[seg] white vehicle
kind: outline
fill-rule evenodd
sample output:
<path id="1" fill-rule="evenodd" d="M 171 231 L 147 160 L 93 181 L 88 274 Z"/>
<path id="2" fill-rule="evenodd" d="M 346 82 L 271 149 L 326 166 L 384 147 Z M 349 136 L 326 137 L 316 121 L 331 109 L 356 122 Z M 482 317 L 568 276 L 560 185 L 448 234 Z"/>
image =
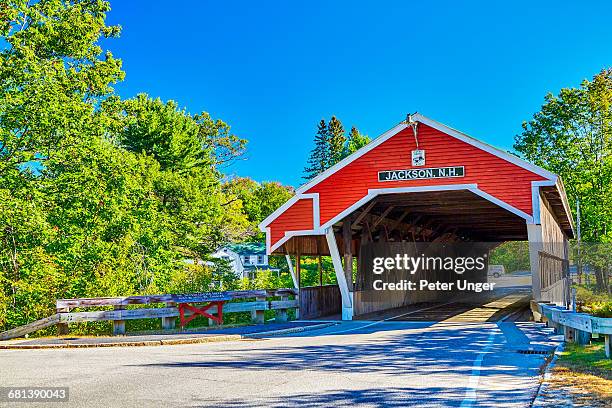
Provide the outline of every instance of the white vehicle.
<path id="1" fill-rule="evenodd" d="M 489 265 L 488 268 L 488 276 L 492 276 L 498 279 L 501 275 L 505 274 L 505 267 L 502 265 Z"/>

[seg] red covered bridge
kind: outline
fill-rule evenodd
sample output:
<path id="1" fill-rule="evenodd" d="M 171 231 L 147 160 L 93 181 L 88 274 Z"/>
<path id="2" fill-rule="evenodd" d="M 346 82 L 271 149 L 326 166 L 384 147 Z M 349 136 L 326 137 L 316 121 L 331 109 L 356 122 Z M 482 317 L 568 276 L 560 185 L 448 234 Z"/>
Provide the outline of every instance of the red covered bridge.
<path id="1" fill-rule="evenodd" d="M 346 319 L 381 308 L 398 307 L 419 299 L 381 299 L 378 306 L 362 302 L 362 288 L 356 287 L 353 270 L 353 258 L 360 260 L 363 249 L 368 243 L 395 242 L 499 242 L 517 240 L 529 240 L 533 293 L 535 299 L 563 302 L 567 296 L 562 276 L 552 269 L 564 268 L 568 256 L 567 239 L 573 237 L 573 224 L 562 182 L 557 175 L 471 137 L 438 122 L 416 113 L 298 189 L 293 197 L 259 225 L 267 234 L 267 253 L 298 256 L 331 255 L 342 299 L 342 318 Z"/>

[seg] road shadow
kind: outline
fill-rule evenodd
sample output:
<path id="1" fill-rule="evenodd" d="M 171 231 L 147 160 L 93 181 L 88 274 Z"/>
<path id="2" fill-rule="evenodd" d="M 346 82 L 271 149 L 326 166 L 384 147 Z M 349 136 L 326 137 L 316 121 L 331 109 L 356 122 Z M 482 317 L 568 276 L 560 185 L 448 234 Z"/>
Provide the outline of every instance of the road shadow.
<path id="1" fill-rule="evenodd" d="M 315 407 L 341 406 L 345 407 L 354 406 L 364 406 L 377 408 L 390 407 L 460 407 L 464 398 L 464 393 L 461 388 L 431 387 L 424 388 L 404 387 L 399 388 L 391 387 L 389 388 L 373 388 L 354 390 L 337 390 L 316 394 L 308 394 L 302 393 L 262 398 L 236 399 L 229 398 L 224 400 L 212 399 L 194 399 L 193 403 L 197 406 L 205 407 L 232 408 L 244 408 L 267 407 L 275 408 L 294 407 L 308 408 Z M 472 406 L 489 407 L 504 407 L 515 406 L 525 399 L 524 392 L 520 390 L 508 392 L 490 392 L 480 397 Z"/>
<path id="2" fill-rule="evenodd" d="M 440 324 L 423 328 L 403 329 L 398 325 L 382 324 L 346 333 L 330 333 L 325 336 L 311 334 L 313 345 L 293 345 L 287 336 L 287 345 L 268 347 L 262 342 L 252 349 L 229 346 L 217 355 L 193 354 L 194 360 L 143 364 L 142 366 L 161 367 L 176 369 L 195 367 L 204 369 L 243 370 L 307 370 L 355 373 L 373 373 L 392 374 L 407 371 L 422 371 L 424 375 L 428 373 L 469 374 L 474 360 L 479 353 L 484 353 L 484 357 L 504 354 L 508 358 L 503 365 L 481 368 L 480 375 L 524 375 L 527 368 L 533 366 L 536 371 L 540 364 L 532 364 L 537 360 L 543 362 L 544 356 L 519 354 L 514 350 L 507 349 L 502 331 L 495 325 L 490 324 L 483 330 L 483 325 L 449 324 Z M 332 336 L 346 336 L 346 340 L 331 339 Z M 495 333 L 496 339 L 491 343 L 490 333 Z M 376 334 L 376 339 L 370 339 L 369 334 Z"/>
<path id="3" fill-rule="evenodd" d="M 477 394 L 472 406 L 528 406 L 536 385 L 540 368 L 545 362 L 545 355 L 523 354 L 509 348 L 502 331 L 496 324 L 460 324 L 430 323 L 407 329 L 401 326 L 415 326 L 415 323 L 385 323 L 360 329 L 360 336 L 352 336 L 347 333 L 321 335 L 309 334 L 312 344 L 292 344 L 290 337 L 285 337 L 287 344 L 279 346 L 278 337 L 274 344 L 262 341 L 251 349 L 244 349 L 234 343 L 215 355 L 195 353 L 189 355 L 189 361 L 173 361 L 143 364 L 137 366 L 167 369 L 168 375 L 181 376 L 180 370 L 198 368 L 211 373 L 217 370 L 230 370 L 235 378 L 257 372 L 266 378 L 265 371 L 280 371 L 284 377 L 291 378 L 291 372 L 309 371 L 312 377 L 326 373 L 358 374 L 380 376 L 406 375 L 410 386 L 325 391 L 314 395 L 301 393 L 244 399 L 235 399 L 227 395 L 192 401 L 200 406 L 231 407 L 309 407 L 362 405 L 376 407 L 412 406 L 417 407 L 460 406 L 465 396 L 468 377 L 473 374 L 474 360 L 482 354 L 482 364 L 477 371 L 482 385 L 491 376 L 491 384 L 503 382 L 503 386 L 489 386 Z M 530 333 L 530 338 L 546 338 L 545 334 Z M 333 384 L 324 384 L 323 389 L 335 388 Z M 458 380 L 452 381 L 441 380 L 454 376 Z M 529 384 L 534 386 L 530 392 Z"/>

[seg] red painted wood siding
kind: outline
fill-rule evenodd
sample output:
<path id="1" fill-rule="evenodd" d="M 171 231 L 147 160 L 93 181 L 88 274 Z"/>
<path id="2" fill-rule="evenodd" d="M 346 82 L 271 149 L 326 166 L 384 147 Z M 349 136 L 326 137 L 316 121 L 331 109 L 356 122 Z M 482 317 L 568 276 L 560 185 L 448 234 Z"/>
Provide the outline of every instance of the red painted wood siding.
<path id="1" fill-rule="evenodd" d="M 419 123 L 419 147 L 426 151 L 426 167 L 465 166 L 465 177 L 385 182 L 378 182 L 378 171 L 414 168 L 411 164 L 411 153 L 416 147 L 411 128 L 405 129 L 308 190 L 306 193 L 319 193 L 321 225 L 325 223 L 368 194 L 368 189 L 459 184 L 477 184 L 480 189 L 528 214 L 532 214 L 531 193 L 531 181 L 544 180 L 544 178 L 507 161 L 426 125 Z M 297 202 L 271 223 L 271 246 L 279 241 L 286 231 L 313 229 L 312 199 L 302 199 Z"/>
<path id="2" fill-rule="evenodd" d="M 360 157 L 307 191 L 309 193 L 319 193 L 321 222 L 323 224 L 366 195 L 369 189 L 417 186 L 425 186 L 455 184 L 477 184 L 480 189 L 531 215 L 531 181 L 544 179 L 544 178 L 507 161 L 421 123 L 418 128 L 419 147 L 426 152 L 426 167 L 465 166 L 465 177 L 385 182 L 378 182 L 378 171 L 414 168 L 411 164 L 411 153 L 416 147 L 411 128 L 403 130 L 371 151 Z"/>
<path id="3" fill-rule="evenodd" d="M 314 229 L 313 216 L 313 199 L 300 199 L 273 221 L 269 226 L 271 229 L 271 245 L 273 245 L 281 239 L 283 238 L 286 231 L 309 230 Z"/>

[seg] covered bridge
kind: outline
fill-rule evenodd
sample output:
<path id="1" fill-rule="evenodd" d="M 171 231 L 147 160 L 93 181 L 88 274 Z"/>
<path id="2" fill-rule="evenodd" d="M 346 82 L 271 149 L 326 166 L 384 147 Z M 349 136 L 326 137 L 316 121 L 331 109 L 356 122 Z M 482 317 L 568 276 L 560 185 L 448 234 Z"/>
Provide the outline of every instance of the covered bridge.
<path id="1" fill-rule="evenodd" d="M 534 299 L 564 302 L 567 297 L 563 271 L 567 269 L 568 249 L 567 240 L 574 236 L 572 219 L 562 182 L 557 175 L 424 116 L 416 113 L 299 188 L 294 196 L 260 224 L 267 237 L 266 248 L 268 254 L 301 256 L 329 255 L 332 259 L 341 297 L 343 319 L 381 309 L 401 306 L 416 300 L 412 299 L 382 299 L 376 304 L 362 302 L 364 292 L 357 282 L 367 266 L 358 265 L 359 274 L 353 271 L 354 258 L 359 263 L 365 247 L 373 243 L 428 242 L 484 242 L 529 241 L 532 278 L 532 294 Z M 294 283 L 299 287 L 299 280 L 294 277 Z"/>

